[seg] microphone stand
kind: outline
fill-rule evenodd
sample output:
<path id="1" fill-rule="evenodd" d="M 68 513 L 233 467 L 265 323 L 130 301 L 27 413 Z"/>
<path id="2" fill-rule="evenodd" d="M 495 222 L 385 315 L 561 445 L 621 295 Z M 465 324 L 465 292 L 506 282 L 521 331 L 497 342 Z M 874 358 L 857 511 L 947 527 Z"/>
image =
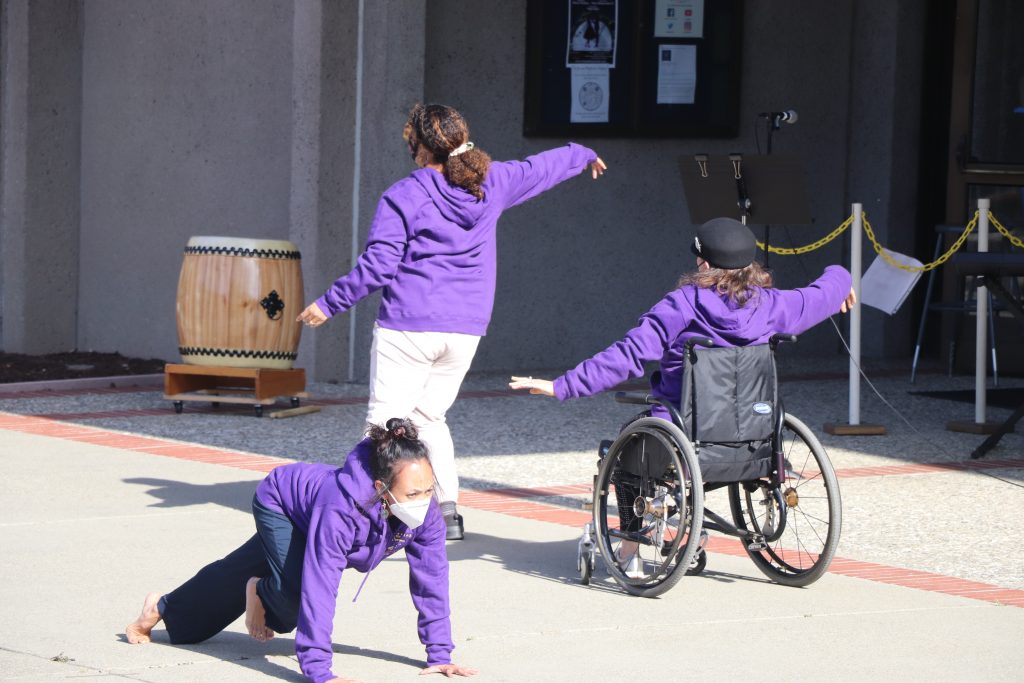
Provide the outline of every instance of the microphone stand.
<path id="1" fill-rule="evenodd" d="M 766 157 L 772 155 L 772 144 L 774 132 L 780 129 L 781 123 L 781 113 L 775 113 L 766 117 L 769 122 L 767 133 Z M 765 256 L 765 265 L 766 269 L 769 267 L 770 253 L 769 249 L 770 245 L 770 225 L 766 224 L 764 228 Z"/>

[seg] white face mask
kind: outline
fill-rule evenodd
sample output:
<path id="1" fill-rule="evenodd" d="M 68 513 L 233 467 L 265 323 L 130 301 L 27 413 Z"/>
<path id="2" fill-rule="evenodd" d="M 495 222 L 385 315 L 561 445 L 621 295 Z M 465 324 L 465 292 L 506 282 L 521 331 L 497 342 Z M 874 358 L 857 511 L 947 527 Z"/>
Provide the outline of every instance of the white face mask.
<path id="1" fill-rule="evenodd" d="M 415 529 L 423 523 L 427 514 L 431 500 L 430 497 L 414 501 L 400 502 L 391 494 L 392 502 L 389 506 L 389 511 L 411 529 Z"/>

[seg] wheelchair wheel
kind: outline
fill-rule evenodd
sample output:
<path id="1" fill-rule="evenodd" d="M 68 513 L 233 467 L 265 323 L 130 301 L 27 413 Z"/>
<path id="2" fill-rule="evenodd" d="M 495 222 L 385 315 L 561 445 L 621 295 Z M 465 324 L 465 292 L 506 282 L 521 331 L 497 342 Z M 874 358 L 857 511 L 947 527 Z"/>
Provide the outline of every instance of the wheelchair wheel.
<path id="1" fill-rule="evenodd" d="M 729 485 L 730 505 L 736 528 L 755 532 L 758 536 L 755 542 L 741 541 L 746 551 L 758 568 L 773 581 L 788 586 L 805 586 L 817 580 L 828 568 L 838 544 L 841 528 L 841 501 L 839 487 L 833 468 L 822 445 L 805 424 L 786 413 L 780 437 L 786 464 L 786 482 L 779 489 L 765 479 Z"/>
<path id="2" fill-rule="evenodd" d="M 690 566 L 699 547 L 703 516 L 703 486 L 696 457 L 689 441 L 679 429 L 669 422 L 656 418 L 643 418 L 627 426 L 612 445 L 600 464 L 594 491 L 594 527 L 598 547 L 610 575 L 630 594 L 653 598 L 676 584 Z"/>

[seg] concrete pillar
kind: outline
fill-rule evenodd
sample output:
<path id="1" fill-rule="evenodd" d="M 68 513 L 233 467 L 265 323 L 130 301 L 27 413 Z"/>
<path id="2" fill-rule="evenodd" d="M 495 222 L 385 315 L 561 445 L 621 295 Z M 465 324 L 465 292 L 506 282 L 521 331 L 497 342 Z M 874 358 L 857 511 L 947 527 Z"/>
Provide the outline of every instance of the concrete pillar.
<path id="1" fill-rule="evenodd" d="M 423 98 L 425 26 L 424 4 L 387 0 L 350 0 L 346 2 L 300 2 L 296 4 L 294 56 L 291 234 L 303 253 L 307 300 L 315 300 L 338 277 L 351 269 L 365 245 L 367 233 L 382 191 L 413 170 L 400 136 L 409 108 Z M 299 361 L 317 381 L 364 381 L 368 376 L 370 342 L 380 296 L 375 294 L 314 332 L 305 331 Z"/>
<path id="2" fill-rule="evenodd" d="M 75 349 L 78 296 L 82 25 L 80 0 L 5 0 L 0 6 L 0 77 L 0 244 L 0 348 L 8 352 L 43 353 Z"/>
<path id="3" fill-rule="evenodd" d="M 846 203 L 861 202 L 878 239 L 885 246 L 899 252 L 913 254 L 931 253 L 931 243 L 915 249 L 918 195 L 921 91 L 926 0 L 902 0 L 896 3 L 879 0 L 862 0 L 855 3 L 851 34 L 851 66 Z M 865 306 L 863 346 L 865 357 L 905 355 L 911 341 L 912 321 L 921 313 L 906 304 L 894 317 Z M 864 268 L 869 267 L 875 257 L 869 241 L 864 239 Z"/>

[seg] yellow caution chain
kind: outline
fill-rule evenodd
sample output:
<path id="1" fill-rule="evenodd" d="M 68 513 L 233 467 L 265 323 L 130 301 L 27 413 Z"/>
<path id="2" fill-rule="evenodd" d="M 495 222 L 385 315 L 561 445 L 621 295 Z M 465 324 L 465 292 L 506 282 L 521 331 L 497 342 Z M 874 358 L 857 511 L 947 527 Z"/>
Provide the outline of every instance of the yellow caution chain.
<path id="1" fill-rule="evenodd" d="M 897 261 L 878 241 L 866 214 L 862 213 L 863 228 L 876 253 L 893 267 L 910 272 L 927 272 L 944 264 L 961 248 L 977 225 L 979 213 L 977 211 L 950 248 L 934 261 L 920 266 L 909 266 Z M 850 216 L 834 230 L 824 237 L 812 243 L 797 248 L 785 248 L 769 246 L 768 251 L 773 254 L 782 255 L 799 255 L 819 249 L 837 238 L 852 225 L 854 218 Z M 1016 247 L 1024 249 L 1024 241 L 1014 235 L 1000 223 L 990 210 L 988 216 L 991 225 Z M 764 252 L 765 246 L 763 242 L 758 241 L 756 246 Z"/>

